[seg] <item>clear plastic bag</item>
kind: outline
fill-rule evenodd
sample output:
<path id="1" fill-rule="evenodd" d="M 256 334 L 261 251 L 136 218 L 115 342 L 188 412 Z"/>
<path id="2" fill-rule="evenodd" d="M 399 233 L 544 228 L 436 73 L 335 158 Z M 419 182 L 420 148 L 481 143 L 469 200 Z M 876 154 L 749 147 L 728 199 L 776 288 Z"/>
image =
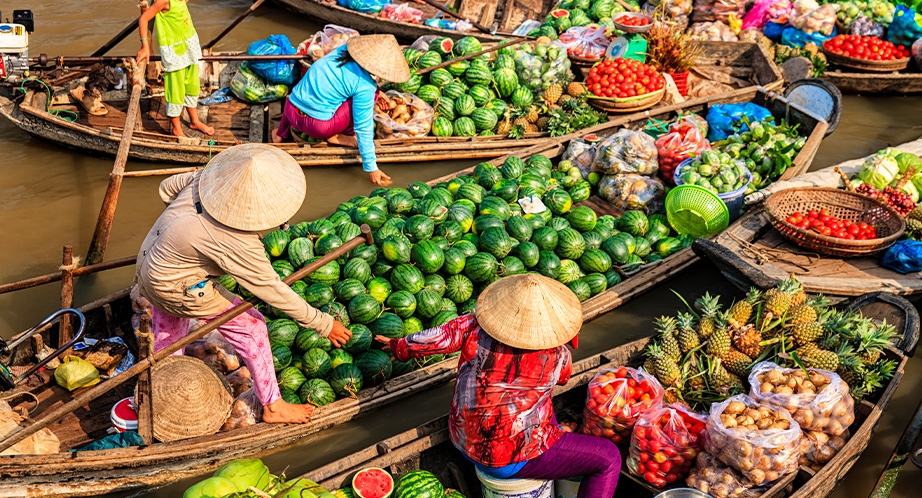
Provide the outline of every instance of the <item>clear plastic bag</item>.
<path id="1" fill-rule="evenodd" d="M 242 366 L 236 370 L 226 375 L 226 379 L 232 390 L 232 393 L 235 398 L 247 390 L 253 388 L 253 382 L 251 374 L 246 366 Z"/>
<path id="2" fill-rule="evenodd" d="M 34 434 L 5 450 L 0 455 L 47 454 L 55 454 L 60 452 L 60 443 L 56 435 L 49 428 L 43 428 Z M 11 432 L 18 430 L 25 418 L 21 415 L 12 409 L 10 405 L 4 400 L 0 400 L 0 440 L 4 440 Z"/>
<path id="3" fill-rule="evenodd" d="M 843 434 L 855 420 L 853 400 L 849 393 L 849 387 L 836 373 L 817 369 L 808 369 L 809 375 L 800 369 L 783 368 L 772 362 L 762 362 L 754 366 L 748 378 L 751 387 L 750 396 L 762 404 L 771 408 L 787 410 L 803 430 L 824 432 L 836 436 Z"/>
<path id="4" fill-rule="evenodd" d="M 726 464 L 738 470 L 756 485 L 768 484 L 787 474 L 797 470 L 802 433 L 800 427 L 785 409 L 774 410 L 760 405 L 755 399 L 741 393 L 713 406 L 708 417 L 704 448 L 712 455 L 717 457 Z"/>
<path id="5" fill-rule="evenodd" d="M 697 456 L 703 447 L 702 435 L 706 422 L 706 415 L 690 412 L 685 406 L 676 404 L 656 407 L 646 411 L 639 417 L 632 433 L 627 466 L 631 473 L 642 478 L 652 485 L 661 488 L 687 477 L 697 460 Z"/>
<path id="6" fill-rule="evenodd" d="M 384 110 L 380 104 L 376 105 L 374 117 L 375 124 L 375 137 L 380 138 L 404 138 L 421 137 L 429 134 L 434 116 L 434 109 L 416 95 L 389 90 L 385 94 L 387 98 L 378 100 L 386 100 L 389 104 L 390 109 Z"/>
<path id="7" fill-rule="evenodd" d="M 390 3 L 390 0 L 337 0 L 338 5 L 345 8 L 359 12 L 369 14 L 377 13 L 383 9 L 386 5 Z"/>
<path id="8" fill-rule="evenodd" d="M 706 452 L 700 452 L 697 457 L 696 466 L 685 482 L 688 486 L 707 493 L 714 498 L 758 498 L 767 489 L 755 487 L 751 481 L 736 470 L 726 466 L 715 457 Z"/>
<path id="9" fill-rule="evenodd" d="M 525 45 L 515 52 L 516 73 L 518 74 L 520 84 L 533 91 L 545 89 L 555 82 L 564 86 L 574 79 L 570 69 L 571 65 L 566 48 L 560 41 L 556 40 L 546 45 L 540 45 L 533 48 L 529 45 Z"/>
<path id="10" fill-rule="evenodd" d="M 646 3 L 656 7 L 663 6 L 664 11 L 667 16 L 674 18 L 691 14 L 693 10 L 693 0 L 654 0 Z"/>
<path id="11" fill-rule="evenodd" d="M 249 68 L 256 74 L 270 84 L 294 85 L 296 81 L 295 72 L 295 60 L 249 61 Z M 247 49 L 247 55 L 292 55 L 296 53 L 296 49 L 292 45 L 286 35 L 274 34 L 263 40 L 259 40 L 250 44 Z"/>
<path id="12" fill-rule="evenodd" d="M 691 18 L 693 22 L 720 21 L 727 23 L 732 15 L 737 19 L 742 19 L 745 9 L 746 0 L 694 0 L 693 5 L 693 10 Z"/>
<path id="13" fill-rule="evenodd" d="M 662 182 L 657 179 L 635 174 L 625 174 L 621 175 L 604 175 L 598 184 L 599 194 L 608 201 L 624 210 L 642 210 L 647 214 L 662 213 L 665 199 L 665 188 Z"/>
<path id="14" fill-rule="evenodd" d="M 605 27 L 597 25 L 591 25 L 583 27 L 579 26 L 570 28 L 559 36 L 559 40 L 566 48 L 569 56 L 585 59 L 597 60 L 603 57 L 610 41 L 605 35 Z"/>
<path id="15" fill-rule="evenodd" d="M 693 23 L 687 32 L 688 37 L 694 40 L 711 41 L 718 41 L 735 42 L 739 40 L 737 34 L 732 31 L 732 29 L 721 21 L 714 21 L 710 22 Z"/>
<path id="16" fill-rule="evenodd" d="M 838 6 L 835 4 L 828 4 L 819 6 L 815 0 L 796 0 L 793 5 L 793 10 L 789 18 L 790 25 L 797 29 L 802 31 L 807 34 L 819 33 L 825 36 L 831 36 L 835 28 L 837 10 Z"/>
<path id="17" fill-rule="evenodd" d="M 100 382 L 100 378 L 98 370 L 89 362 L 77 356 L 68 355 L 64 358 L 60 366 L 55 369 L 54 374 L 56 382 L 61 386 L 71 391 L 79 388 L 92 386 Z"/>
<path id="18" fill-rule="evenodd" d="M 353 29 L 332 24 L 326 24 L 324 29 L 315 33 L 312 38 L 304 41 L 298 46 L 298 53 L 310 55 L 314 61 L 318 60 L 347 42 L 351 38 L 359 35 L 358 31 Z"/>
<path id="19" fill-rule="evenodd" d="M 659 176 L 667 184 L 674 185 L 673 177 L 675 170 L 681 162 L 690 157 L 697 156 L 703 151 L 711 148 L 710 144 L 705 137 L 707 128 L 706 121 L 703 131 L 699 119 L 689 116 L 685 116 L 671 126 L 669 132 L 658 138 L 655 142 L 658 154 Z"/>
<path id="20" fill-rule="evenodd" d="M 629 441 L 634 424 L 645 411 L 658 407 L 662 402 L 664 390 L 654 376 L 642 370 L 625 367 L 615 369 L 600 369 L 589 384 L 581 432 L 592 435 L 609 439 L 618 444 Z"/>
<path id="21" fill-rule="evenodd" d="M 634 173 L 649 176 L 655 175 L 658 168 L 656 143 L 652 137 L 641 131 L 622 129 L 616 133 L 604 139 L 600 144 L 592 167 L 593 171 L 608 175 Z"/>
<path id="22" fill-rule="evenodd" d="M 600 140 L 596 135 L 590 135 L 583 137 L 574 139 L 570 141 L 567 148 L 562 157 L 562 160 L 570 161 L 575 166 L 579 169 L 584 179 L 586 179 L 591 171 L 595 158 L 598 144 Z"/>
<path id="23" fill-rule="evenodd" d="M 412 7 L 408 4 L 388 4 L 380 11 L 380 17 L 402 22 L 417 24 L 421 24 L 424 13 L 420 10 Z"/>
<path id="24" fill-rule="evenodd" d="M 226 375 L 240 368 L 241 362 L 239 357 L 231 344 L 217 331 L 214 331 L 204 338 L 194 342 L 185 348 L 185 353 L 201 360 L 222 374 Z"/>
<path id="25" fill-rule="evenodd" d="M 232 100 L 229 87 L 225 87 L 216 91 L 205 97 L 199 100 L 199 104 L 206 106 L 214 105 L 228 102 Z"/>
<path id="26" fill-rule="evenodd" d="M 247 62 L 241 62 L 235 75 L 231 82 L 230 88 L 234 95 L 248 103 L 267 103 L 284 98 L 287 93 L 287 88 L 284 84 L 269 85 L 251 70 Z"/>
<path id="27" fill-rule="evenodd" d="M 836 455 L 844 446 L 850 436 L 849 431 L 845 431 L 841 435 L 833 436 L 822 432 L 814 431 L 804 431 L 802 440 L 801 440 L 799 465 L 811 468 L 813 471 L 818 471 Z"/>
<path id="28" fill-rule="evenodd" d="M 251 388 L 236 397 L 229 415 L 224 424 L 220 430 L 222 432 L 249 426 L 255 425 L 262 420 L 263 412 L 263 406 Z"/>
<path id="29" fill-rule="evenodd" d="M 902 5 L 897 5 L 893 17 L 892 23 L 888 26 L 887 35 L 887 40 L 897 45 L 904 45 L 910 48 L 918 39 L 922 39 L 922 27 L 915 20 L 915 11 Z"/>

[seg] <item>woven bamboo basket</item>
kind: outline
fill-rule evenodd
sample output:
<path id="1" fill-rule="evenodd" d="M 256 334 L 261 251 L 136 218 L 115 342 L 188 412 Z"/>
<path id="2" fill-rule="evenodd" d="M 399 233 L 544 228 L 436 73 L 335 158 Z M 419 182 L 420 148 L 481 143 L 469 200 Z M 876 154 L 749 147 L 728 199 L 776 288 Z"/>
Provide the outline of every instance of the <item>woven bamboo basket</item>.
<path id="1" fill-rule="evenodd" d="M 882 61 L 874 61 L 850 57 L 828 51 L 824 47 L 823 51 L 826 57 L 829 62 L 838 66 L 862 70 L 872 72 L 892 72 L 907 69 L 910 59 L 909 57 L 901 59 Z"/>
<path id="2" fill-rule="evenodd" d="M 595 107 L 606 112 L 617 113 L 630 113 L 651 108 L 660 102 L 663 98 L 665 94 L 665 88 L 654 92 L 634 97 L 626 98 L 613 98 L 590 96 L 587 101 Z"/>
<path id="3" fill-rule="evenodd" d="M 774 226 L 785 238 L 802 247 L 823 254 L 844 257 L 853 257 L 870 255 L 888 248 L 896 242 L 905 230 L 905 223 L 901 216 L 891 207 L 861 194 L 832 188 L 793 188 L 773 194 L 765 203 L 765 208 Z M 786 218 L 795 212 L 807 213 L 811 210 L 819 210 L 824 208 L 829 211 L 830 215 L 843 220 L 850 220 L 857 223 L 864 222 L 875 227 L 879 238 L 871 240 L 852 240 L 826 236 L 797 227 L 787 222 Z"/>

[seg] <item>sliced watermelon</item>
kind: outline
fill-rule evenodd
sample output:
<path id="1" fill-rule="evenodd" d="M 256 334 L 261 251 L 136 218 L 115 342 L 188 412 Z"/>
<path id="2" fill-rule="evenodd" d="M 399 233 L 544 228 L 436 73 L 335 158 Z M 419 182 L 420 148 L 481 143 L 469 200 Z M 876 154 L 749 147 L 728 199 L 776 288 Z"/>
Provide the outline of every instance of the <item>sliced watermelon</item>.
<path id="1" fill-rule="evenodd" d="M 368 468 L 360 471 L 353 477 L 352 484 L 352 490 L 357 498 L 386 498 L 391 496 L 394 488 L 394 481 L 391 475 L 383 469 L 377 468 Z"/>

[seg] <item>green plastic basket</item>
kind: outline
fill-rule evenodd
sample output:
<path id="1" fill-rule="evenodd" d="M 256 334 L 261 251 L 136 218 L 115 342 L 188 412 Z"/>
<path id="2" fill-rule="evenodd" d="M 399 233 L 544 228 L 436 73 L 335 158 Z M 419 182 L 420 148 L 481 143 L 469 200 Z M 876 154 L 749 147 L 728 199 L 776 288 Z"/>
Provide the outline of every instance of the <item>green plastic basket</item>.
<path id="1" fill-rule="evenodd" d="M 691 235 L 697 238 L 713 236 L 728 227 L 730 220 L 730 215 L 726 204 L 714 193 L 698 185 L 681 185 L 672 189 L 668 194 L 665 200 L 665 207 L 668 221 L 678 233 Z"/>

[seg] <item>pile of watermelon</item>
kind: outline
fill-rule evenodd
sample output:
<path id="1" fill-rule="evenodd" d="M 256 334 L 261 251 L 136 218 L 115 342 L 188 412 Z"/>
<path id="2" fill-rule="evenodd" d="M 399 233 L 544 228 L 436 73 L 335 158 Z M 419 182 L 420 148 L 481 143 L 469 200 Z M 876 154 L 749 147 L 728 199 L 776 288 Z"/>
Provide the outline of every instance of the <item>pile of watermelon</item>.
<path id="1" fill-rule="evenodd" d="M 552 39 L 557 39 L 560 34 L 575 26 L 586 26 L 594 23 L 607 27 L 606 33 L 616 29 L 612 21 L 613 15 L 627 11 L 622 4 L 613 0 L 561 0 L 549 13 L 539 28 L 529 33 L 529 36 L 546 36 Z M 639 3 L 635 0 L 625 0 L 627 4 L 631 4 L 639 9 Z"/>
<path id="2" fill-rule="evenodd" d="M 338 498 L 466 498 L 459 491 L 445 487 L 441 481 L 431 472 L 421 469 L 408 472 L 402 475 L 395 483 L 393 477 L 383 469 L 377 468 L 369 468 L 359 471 L 353 478 L 351 488 L 342 488 L 332 493 Z"/>

